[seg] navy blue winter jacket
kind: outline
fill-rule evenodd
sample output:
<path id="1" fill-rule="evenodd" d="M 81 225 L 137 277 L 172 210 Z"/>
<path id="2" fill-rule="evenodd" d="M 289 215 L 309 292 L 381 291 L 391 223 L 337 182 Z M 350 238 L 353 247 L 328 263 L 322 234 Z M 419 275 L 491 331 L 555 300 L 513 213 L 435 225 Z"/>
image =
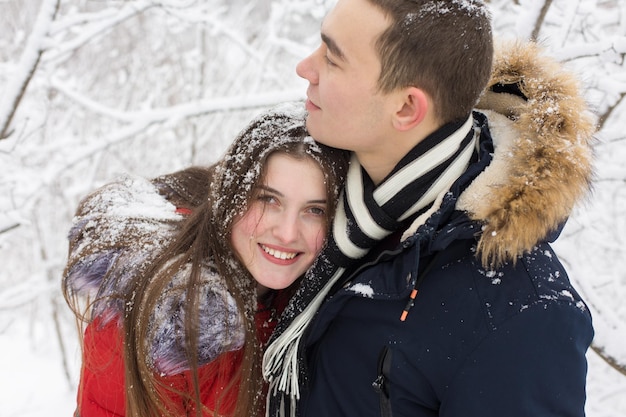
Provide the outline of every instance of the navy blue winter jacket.
<path id="1" fill-rule="evenodd" d="M 462 212 L 454 211 L 455 197 L 450 194 L 439 213 L 436 229 L 425 227 L 392 250 L 385 251 L 348 281 L 323 304 L 311 328 L 306 342 L 310 380 L 300 407 L 303 416 L 470 416 L 493 417 L 582 416 L 585 398 L 586 352 L 593 335 L 589 311 L 570 283 L 566 273 L 549 244 L 542 242 L 514 264 L 509 263 L 495 270 L 484 270 L 476 256 L 476 234 L 480 227 Z M 415 302 L 405 321 L 399 320 L 412 292 L 412 278 L 424 273 Z M 388 406 L 393 413 L 384 412 Z"/>
<path id="2" fill-rule="evenodd" d="M 494 105 L 499 114 L 488 111 L 489 123 L 482 126 L 480 157 L 454 185 L 432 216 L 409 226 L 403 237 L 393 235 L 368 257 L 368 261 L 336 286 L 309 325 L 305 338 L 308 377 L 298 403 L 298 415 L 309 417 L 366 417 L 370 416 L 419 417 L 584 417 L 586 366 L 585 354 L 594 336 L 590 313 L 549 244 L 551 230 L 556 229 L 555 218 L 563 222 L 589 179 L 587 146 L 576 136 L 589 134 L 582 120 L 567 119 L 581 115 L 583 107 L 555 120 L 540 105 L 553 87 L 564 79 L 539 59 L 528 67 L 533 51 L 517 51 L 519 56 L 496 62 L 495 67 L 508 65 L 505 72 L 522 78 L 516 88 L 524 110 L 508 118 Z M 582 106 L 577 98 L 559 96 L 555 108 Z M 417 278 L 418 294 L 404 321 L 400 320 Z M 485 266 L 484 252 L 496 258 L 493 268 Z M 509 144 L 495 139 L 512 134 Z M 496 151 L 492 148 L 490 133 L 494 136 Z M 526 178 L 519 172 L 525 168 L 529 172 Z M 516 61 L 528 66 L 516 68 Z"/>

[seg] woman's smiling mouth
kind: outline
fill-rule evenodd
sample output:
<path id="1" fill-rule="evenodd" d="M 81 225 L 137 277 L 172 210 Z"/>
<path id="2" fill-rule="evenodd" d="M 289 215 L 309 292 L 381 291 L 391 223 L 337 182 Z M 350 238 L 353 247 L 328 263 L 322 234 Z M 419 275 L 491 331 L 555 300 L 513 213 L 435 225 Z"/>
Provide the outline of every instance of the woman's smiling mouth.
<path id="1" fill-rule="evenodd" d="M 298 254 L 298 252 L 286 252 L 271 248 L 262 244 L 258 244 L 264 252 L 265 253 L 277 259 L 284 260 L 290 260 L 295 258 Z"/>

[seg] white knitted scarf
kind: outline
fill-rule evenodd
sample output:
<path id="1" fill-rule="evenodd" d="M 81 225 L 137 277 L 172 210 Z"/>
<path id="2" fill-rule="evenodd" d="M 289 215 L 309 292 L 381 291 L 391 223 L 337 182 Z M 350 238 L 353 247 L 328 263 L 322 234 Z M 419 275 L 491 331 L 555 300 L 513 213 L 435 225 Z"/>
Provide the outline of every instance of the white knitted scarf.
<path id="1" fill-rule="evenodd" d="M 397 230 L 402 221 L 427 209 L 442 192 L 446 191 L 467 168 L 474 150 L 477 136 L 471 115 L 464 123 L 446 126 L 428 137 L 413 149 L 381 184 L 375 187 L 355 157 L 351 161 L 345 186 L 339 201 L 331 235 L 317 261 L 306 274 L 302 285 L 283 314 L 263 358 L 263 374 L 270 385 L 266 416 L 296 416 L 296 403 L 300 398 L 301 385 L 306 378 L 302 342 L 306 329 L 333 286 L 344 274 L 347 268 L 353 266 L 362 258 L 381 240 Z"/>

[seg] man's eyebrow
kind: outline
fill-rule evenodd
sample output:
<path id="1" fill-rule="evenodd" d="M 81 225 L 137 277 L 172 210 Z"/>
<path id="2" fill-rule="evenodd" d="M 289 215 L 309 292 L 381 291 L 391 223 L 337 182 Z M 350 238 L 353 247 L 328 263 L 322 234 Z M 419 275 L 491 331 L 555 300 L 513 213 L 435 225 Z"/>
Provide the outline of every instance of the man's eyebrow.
<path id="1" fill-rule="evenodd" d="M 321 36 L 321 38 L 324 43 L 332 54 L 333 55 L 338 58 L 345 61 L 346 59 L 345 55 L 334 40 L 324 33 L 322 31 Z"/>

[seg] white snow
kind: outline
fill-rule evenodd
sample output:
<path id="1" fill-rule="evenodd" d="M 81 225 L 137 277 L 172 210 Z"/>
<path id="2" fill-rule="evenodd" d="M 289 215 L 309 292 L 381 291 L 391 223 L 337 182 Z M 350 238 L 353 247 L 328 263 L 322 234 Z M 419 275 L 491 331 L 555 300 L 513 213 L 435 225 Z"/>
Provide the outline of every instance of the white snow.
<path id="1" fill-rule="evenodd" d="M 149 178 L 194 164 L 207 165 L 219 157 L 235 135 L 258 111 L 278 103 L 304 98 L 307 86 L 294 72 L 297 62 L 318 46 L 320 21 L 334 0 L 201 0 L 63 1 L 53 22 L 55 0 L 0 0 L 0 127 L 41 50 L 47 48 L 14 116 L 9 137 L 0 141 L 0 358 L 0 417 L 72 416 L 80 363 L 80 352 L 74 320 L 60 293 L 60 278 L 67 255 L 66 235 L 79 198 L 98 186 L 128 172 Z M 626 135 L 626 73 L 623 55 L 626 50 L 626 2 L 612 0 L 552 0 L 541 26 L 539 41 L 557 58 L 579 74 L 595 113 L 609 115 L 597 137 L 597 180 L 587 205 L 578 207 L 554 247 L 592 313 L 596 334 L 594 343 L 622 363 L 626 362 L 626 236 Z M 594 351 L 589 350 L 587 417 L 622 417 L 626 415 L 626 377 L 608 366 Z M 531 34 L 545 2 L 530 0 L 491 0 L 495 35 L 506 38 L 525 38 Z M 354 288 L 367 297 L 368 287 Z M 501 277 L 491 276 L 495 286 Z"/>
<path id="2" fill-rule="evenodd" d="M 359 283 L 351 286 L 347 290 L 352 291 L 365 297 L 367 297 L 372 298 L 374 293 L 373 289 L 371 286 Z"/>

